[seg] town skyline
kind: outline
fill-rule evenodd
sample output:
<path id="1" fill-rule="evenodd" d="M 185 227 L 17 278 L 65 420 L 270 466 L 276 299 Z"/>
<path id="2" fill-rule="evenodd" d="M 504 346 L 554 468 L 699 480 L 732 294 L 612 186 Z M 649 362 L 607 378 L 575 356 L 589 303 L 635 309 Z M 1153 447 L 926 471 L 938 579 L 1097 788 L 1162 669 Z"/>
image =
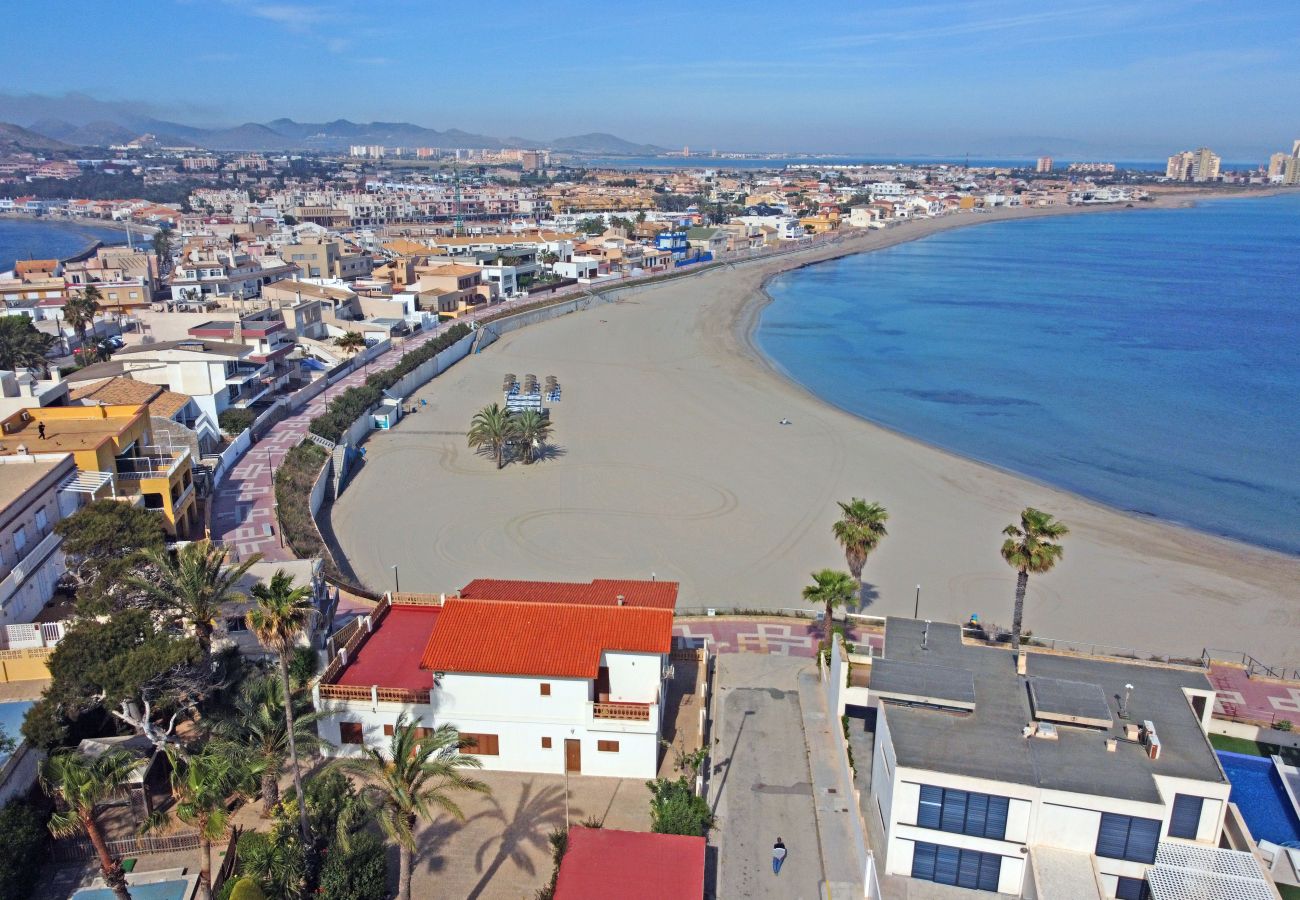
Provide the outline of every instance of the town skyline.
<path id="1" fill-rule="evenodd" d="M 1216 146 L 1228 160 L 1264 158 L 1295 130 L 1286 95 L 1275 88 L 1297 75 L 1299 35 L 1278 3 L 1265 3 L 1227 19 L 1207 4 L 1151 4 L 1138 11 L 1107 3 L 1047 10 L 1016 0 L 910 7 L 889 3 L 858 11 L 826 10 L 803 28 L 775 8 L 720 9 L 724 37 L 703 57 L 695 52 L 688 10 L 590 22 L 575 8 L 527 9 L 509 5 L 491 23 L 491 39 L 469 67 L 429 66 L 426 51 L 447 35 L 471 36 L 484 25 L 475 11 L 425 9 L 402 1 L 373 9 L 342 0 L 319 4 L 266 4 L 232 0 L 216 4 L 177 3 L 158 10 L 88 11 L 50 32 L 36 3 L 19 3 L 10 13 L 12 76 L 0 100 L 0 119 L 26 126 L 41 118 L 75 118 L 127 112 L 211 128 L 288 118 L 300 121 L 410 121 L 426 127 L 546 140 L 591 132 L 610 132 L 634 143 L 701 150 L 899 155 L 1054 153 L 1063 158 L 1162 159 L 1169 144 Z M 203 35 L 187 66 L 173 67 L 161 81 L 151 61 L 127 59 L 109 68 L 61 51 L 72 41 L 137 41 L 142 28 Z M 550 27 L 572 13 L 574 30 Z"/>

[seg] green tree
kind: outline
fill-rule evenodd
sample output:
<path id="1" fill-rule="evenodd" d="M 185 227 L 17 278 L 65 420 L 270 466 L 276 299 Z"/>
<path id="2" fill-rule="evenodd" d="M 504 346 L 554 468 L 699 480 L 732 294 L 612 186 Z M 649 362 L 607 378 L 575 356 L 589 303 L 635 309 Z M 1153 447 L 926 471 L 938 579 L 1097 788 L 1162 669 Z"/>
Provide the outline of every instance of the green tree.
<path id="1" fill-rule="evenodd" d="M 313 623 L 316 613 L 309 586 L 295 587 L 291 576 L 282 570 L 277 570 L 269 581 L 256 584 L 251 592 L 257 604 L 247 615 L 247 623 L 262 646 L 276 654 L 280 672 L 283 694 L 287 699 L 292 697 L 289 669 L 290 657 L 299 640 Z M 301 772 L 297 749 L 297 732 L 292 701 L 282 704 L 286 721 L 286 736 L 296 796 L 303 797 Z M 311 839 L 305 804 L 300 804 L 299 812 L 301 835 L 304 844 L 309 844 Z"/>
<path id="2" fill-rule="evenodd" d="M 322 900 L 385 900 L 387 896 L 387 872 L 386 849 L 382 841 L 367 831 L 356 836 L 350 848 L 346 850 L 337 846 L 330 852 L 321 871 L 319 882 L 319 895 Z"/>
<path id="3" fill-rule="evenodd" d="M 1050 571 L 1063 555 L 1063 548 L 1059 541 L 1070 532 L 1066 525 L 1055 520 L 1052 515 L 1028 506 L 1022 511 L 1019 525 L 1011 524 L 1002 530 L 1007 538 L 1002 545 L 1001 554 L 1004 560 L 1017 571 L 1017 576 L 1012 633 L 1013 648 L 1019 650 L 1020 646 L 1025 598 L 1029 573 L 1042 574 Z"/>
<path id="4" fill-rule="evenodd" d="M 494 403 L 477 412 L 472 420 L 470 429 L 467 436 L 470 447 L 479 450 L 489 449 L 495 457 L 498 470 L 504 465 L 504 450 L 508 442 L 516 436 L 516 424 L 510 413 L 498 404 Z"/>
<path id="5" fill-rule="evenodd" d="M 841 518 L 833 524 L 833 534 L 843 549 L 850 572 L 859 583 L 859 604 L 863 599 L 862 573 L 869 555 L 887 534 L 885 524 L 889 514 L 880 503 L 871 503 L 855 497 L 848 502 L 838 502 L 841 512 Z"/>
<path id="6" fill-rule="evenodd" d="M 646 782 L 651 792 L 652 833 L 706 836 L 713 826 L 714 818 L 706 799 L 696 795 L 692 785 L 683 776 L 675 780 L 662 779 Z"/>
<path id="7" fill-rule="evenodd" d="M 536 410 L 524 410 L 513 417 L 516 437 L 522 447 L 526 463 L 532 463 L 551 435 L 552 424 L 547 416 Z"/>
<path id="8" fill-rule="evenodd" d="M 241 601 L 246 597 L 236 587 L 251 567 L 261 559 L 261 554 L 255 554 L 240 562 L 227 566 L 228 548 L 215 545 L 206 539 L 186 544 L 173 554 L 161 548 L 150 548 L 143 551 L 144 557 L 158 573 L 152 578 L 130 577 L 129 582 L 146 595 L 158 609 L 190 623 L 205 656 L 210 656 L 212 637 L 216 620 L 225 604 Z"/>
<path id="9" fill-rule="evenodd" d="M 49 370 L 46 355 L 56 342 L 55 338 L 36 329 L 29 317 L 21 315 L 7 315 L 0 318 L 0 368 L 15 371 L 21 369 L 37 369 L 43 374 Z"/>
<path id="10" fill-rule="evenodd" d="M 64 742 L 69 724 L 90 713 L 110 714 L 148 732 L 156 722 L 143 723 L 128 712 L 126 701 L 138 701 L 143 697 L 148 717 L 168 716 L 193 702 L 203 689 L 202 652 L 194 639 L 177 638 L 157 630 L 151 615 L 143 610 L 125 610 L 101 621 L 91 618 L 79 619 L 70 627 L 47 661 L 51 679 L 39 702 L 29 711 L 23 725 L 23 735 L 36 746 L 47 749 Z M 150 734 L 151 740 L 167 742 L 168 730 Z"/>
<path id="11" fill-rule="evenodd" d="M 610 227 L 624 230 L 627 235 L 631 235 L 635 229 L 635 223 L 630 219 L 620 216 L 612 216 L 610 219 Z"/>
<path id="12" fill-rule="evenodd" d="M 420 819 L 431 819 L 436 810 L 446 811 L 459 820 L 465 816 L 451 795 L 462 791 L 489 792 L 487 785 L 466 775 L 463 770 L 482 767 L 478 758 L 461 754 L 462 742 L 454 726 L 443 724 L 426 737 L 417 737 L 417 729 L 402 714 L 398 719 L 389 746 L 382 751 L 363 745 L 360 757 L 338 759 L 331 765 L 364 781 L 360 793 L 372 806 L 375 819 L 384 833 L 399 844 L 399 900 L 410 900 L 412 870 L 417 846 L 415 832 Z"/>
<path id="13" fill-rule="evenodd" d="M 67 750 L 48 757 L 42 766 L 40 777 L 43 790 L 63 805 L 49 820 L 49 830 L 56 837 L 70 837 L 85 833 L 94 848 L 106 884 L 120 900 L 131 900 L 120 860 L 111 855 L 98 819 L 100 809 L 124 789 L 136 765 L 135 760 L 128 754 L 119 750 L 109 751 L 96 758 L 89 757 L 76 750 Z"/>
<path id="14" fill-rule="evenodd" d="M 588 217 L 578 221 L 576 227 L 578 232 L 583 234 L 594 235 L 602 234 L 606 229 L 605 221 L 600 217 Z"/>
<path id="15" fill-rule="evenodd" d="M 145 602 L 138 590 L 130 588 L 127 577 L 143 567 L 143 550 L 165 547 L 166 535 L 158 513 L 112 499 L 103 499 L 91 502 L 55 525 L 55 531 L 64 538 L 62 549 L 67 559 L 68 569 L 78 581 L 77 596 L 79 610 L 84 614 L 98 614 L 136 607 Z"/>
<path id="16" fill-rule="evenodd" d="M 229 895 L 229 900 L 266 900 L 266 896 L 259 885 L 257 880 L 249 876 L 243 876 L 238 879 Z"/>
<path id="17" fill-rule="evenodd" d="M 829 647 L 832 635 L 834 608 L 850 605 L 857 593 L 857 582 L 850 574 L 830 569 L 824 569 L 810 574 L 814 583 L 803 588 L 802 596 L 805 601 L 813 605 L 820 605 L 824 607 L 824 639 Z"/>
<path id="18" fill-rule="evenodd" d="M 284 709 L 284 686 L 277 676 L 260 676 L 247 679 L 241 686 L 229 714 L 218 721 L 214 732 L 220 739 L 240 747 L 257 762 L 261 770 L 262 816 L 268 819 L 279 801 L 279 780 L 289 755 L 288 717 Z M 296 710 L 293 716 L 295 749 L 314 753 L 320 743 L 315 726 L 321 715 L 309 707 Z"/>
<path id="19" fill-rule="evenodd" d="M 352 331 L 347 331 L 342 335 L 333 339 L 333 344 L 350 357 L 355 355 L 366 348 L 366 342 L 364 337 L 360 332 Z"/>
<path id="20" fill-rule="evenodd" d="M 42 865 L 48 853 L 51 834 L 48 830 L 50 811 L 46 804 L 14 799 L 0 807 L 0 897 L 28 897 L 33 895 L 40 879 Z"/>
<path id="21" fill-rule="evenodd" d="M 70 297 L 65 301 L 63 317 L 74 330 L 78 337 L 79 354 L 85 359 L 87 351 L 86 340 L 86 333 L 93 324 L 95 316 L 100 310 L 101 295 L 95 284 L 89 284 L 80 293 Z"/>
<path id="22" fill-rule="evenodd" d="M 165 273 L 170 267 L 173 248 L 172 234 L 170 228 L 162 227 L 154 234 L 152 242 L 154 252 L 158 259 L 160 272 Z"/>
<path id="23" fill-rule="evenodd" d="M 198 752 L 186 756 L 169 751 L 169 759 L 172 765 L 171 786 L 176 803 L 172 809 L 151 817 L 149 828 L 162 828 L 174 818 L 196 830 L 200 844 L 198 896 L 202 900 L 212 900 L 212 844 L 228 836 L 231 825 L 229 802 L 233 797 L 251 795 L 251 786 L 259 773 L 255 764 L 229 747 L 210 742 Z"/>
<path id="24" fill-rule="evenodd" d="M 296 821 L 277 820 L 269 832 L 247 831 L 239 837 L 237 851 L 241 874 L 253 880 L 264 892 L 282 900 L 295 900 L 302 896 L 307 870 L 304 846 L 296 831 Z"/>

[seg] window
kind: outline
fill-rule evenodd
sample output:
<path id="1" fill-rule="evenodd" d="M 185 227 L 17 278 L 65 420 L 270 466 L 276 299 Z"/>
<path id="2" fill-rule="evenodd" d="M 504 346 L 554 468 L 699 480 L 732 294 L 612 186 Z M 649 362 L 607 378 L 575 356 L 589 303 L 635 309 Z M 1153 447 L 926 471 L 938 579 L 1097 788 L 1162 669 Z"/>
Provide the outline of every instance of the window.
<path id="1" fill-rule="evenodd" d="M 20 526 L 13 532 L 13 541 L 16 553 L 21 557 L 27 543 L 27 536 L 25 530 L 25 526 Z"/>
<path id="2" fill-rule="evenodd" d="M 245 617 L 240 616 L 235 617 L 230 617 L 225 620 L 225 628 L 228 633 L 244 632 L 248 630 Z"/>
<path id="3" fill-rule="evenodd" d="M 387 737 L 391 737 L 395 734 L 395 729 L 394 725 L 390 724 L 385 724 L 383 727 L 383 734 Z"/>
<path id="4" fill-rule="evenodd" d="M 355 722 L 341 722 L 339 726 L 340 730 L 340 744 L 363 745 L 363 727 L 361 723 Z"/>
<path id="5" fill-rule="evenodd" d="M 1102 813 L 1096 850 L 1098 856 L 1149 864 L 1154 862 L 1161 824 L 1158 820 Z"/>
<path id="6" fill-rule="evenodd" d="M 1169 836 L 1196 840 L 1203 804 L 1203 798 L 1180 794 L 1176 794 L 1174 801 L 1168 832 Z"/>
<path id="7" fill-rule="evenodd" d="M 541 749 L 552 749 L 552 738 L 548 737 L 541 737 Z"/>
<path id="8" fill-rule="evenodd" d="M 911 877 L 938 883 L 983 891 L 997 892 L 1002 858 L 998 855 L 954 848 L 917 841 L 914 850 Z"/>
<path id="9" fill-rule="evenodd" d="M 925 785 L 921 785 L 917 821 L 917 826 L 973 836 L 1004 840 L 1009 806 L 1009 798 Z"/>
<path id="10" fill-rule="evenodd" d="M 35 514 L 35 522 L 37 530 L 43 535 L 47 532 L 48 526 L 48 518 L 45 508 L 37 510 Z"/>
<path id="11" fill-rule="evenodd" d="M 620 745 L 618 741 L 610 740 L 599 740 L 597 743 L 597 749 L 601 752 L 611 752 L 615 753 L 619 752 Z"/>
<path id="12" fill-rule="evenodd" d="M 541 696 L 551 696 L 551 685 L 548 683 L 541 683 L 539 686 Z"/>
<path id="13" fill-rule="evenodd" d="M 499 755 L 498 734 L 478 734 L 461 732 L 460 737 L 465 743 L 464 749 L 466 753 L 487 756 L 494 756 Z"/>
<path id="14" fill-rule="evenodd" d="M 1142 879 L 1120 876 L 1118 880 L 1116 891 L 1116 900 L 1150 900 L 1151 896 L 1150 890 L 1146 881 Z"/>

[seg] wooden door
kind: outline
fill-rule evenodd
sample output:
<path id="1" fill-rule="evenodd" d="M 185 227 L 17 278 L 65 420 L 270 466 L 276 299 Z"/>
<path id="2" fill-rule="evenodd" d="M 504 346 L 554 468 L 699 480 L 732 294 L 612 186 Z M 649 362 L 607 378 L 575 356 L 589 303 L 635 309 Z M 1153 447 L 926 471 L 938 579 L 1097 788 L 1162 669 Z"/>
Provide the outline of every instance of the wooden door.
<path id="1" fill-rule="evenodd" d="M 595 685 L 596 702 L 608 702 L 610 693 L 610 683 L 609 668 L 606 666 L 599 666 L 598 675 Z"/>
<path id="2" fill-rule="evenodd" d="M 581 742 L 577 739 L 565 739 L 565 769 L 566 773 L 573 773 L 577 774 L 581 773 Z"/>

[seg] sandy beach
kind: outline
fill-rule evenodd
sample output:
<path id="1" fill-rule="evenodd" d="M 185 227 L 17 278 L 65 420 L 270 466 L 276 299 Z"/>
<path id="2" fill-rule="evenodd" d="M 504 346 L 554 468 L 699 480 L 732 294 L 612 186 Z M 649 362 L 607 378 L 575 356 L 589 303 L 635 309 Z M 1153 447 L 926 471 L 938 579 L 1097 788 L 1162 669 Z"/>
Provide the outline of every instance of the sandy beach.
<path id="1" fill-rule="evenodd" d="M 912 222 L 817 252 L 725 268 L 649 288 L 623 301 L 522 329 L 456 366 L 416 395 L 428 404 L 389 433 L 378 433 L 367 443 L 367 460 L 333 509 L 332 525 L 354 571 L 372 588 L 392 587 L 395 563 L 404 590 L 453 591 L 474 577 L 569 579 L 654 576 L 682 582 L 681 607 L 797 608 L 811 569 L 845 566 L 830 532 L 838 500 L 858 496 L 883 503 L 890 510 L 889 535 L 865 567 L 869 614 L 912 614 L 918 583 L 923 617 L 1010 622 L 1015 576 L 998 555 L 1002 529 L 1028 504 L 1050 511 L 1071 527 L 1064 560 L 1051 574 L 1030 579 L 1025 626 L 1038 635 L 1195 656 L 1205 647 L 1243 650 L 1270 664 L 1300 664 L 1300 559 L 1129 515 L 916 442 L 831 407 L 773 371 L 748 341 L 769 276 L 829 256 L 876 249 L 948 229 L 1000 220 L 1059 214 L 1065 210 L 1004 210 Z M 534 465 L 511 464 L 503 470 L 466 447 L 464 435 L 474 411 L 499 399 L 505 372 L 558 377 L 564 399 L 553 407 L 555 453 Z M 1180 206 L 1191 198 L 1179 193 L 1160 202 Z"/>

